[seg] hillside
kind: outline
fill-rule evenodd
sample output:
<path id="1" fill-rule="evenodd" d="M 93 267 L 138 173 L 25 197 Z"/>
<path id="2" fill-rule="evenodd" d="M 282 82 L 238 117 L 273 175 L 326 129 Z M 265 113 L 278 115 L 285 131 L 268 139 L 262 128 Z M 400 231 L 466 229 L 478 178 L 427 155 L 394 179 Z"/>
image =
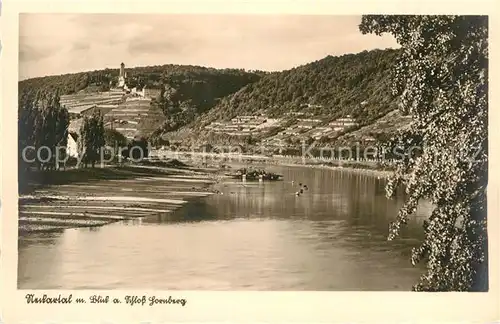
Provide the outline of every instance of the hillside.
<path id="1" fill-rule="evenodd" d="M 146 86 L 149 88 L 160 89 L 166 80 L 182 81 L 184 79 L 190 79 L 194 80 L 199 79 L 215 81 L 223 80 L 237 86 L 241 84 L 245 85 L 249 82 L 257 81 L 265 73 L 259 71 L 249 72 L 239 69 L 219 69 L 188 65 L 167 64 L 165 65 L 127 68 L 127 84 L 129 88 Z M 51 90 L 58 90 L 61 95 L 73 94 L 81 91 L 91 93 L 106 91 L 112 87 L 116 86 L 119 74 L 118 63 L 116 69 L 106 69 L 67 74 L 39 77 L 23 80 L 19 82 L 19 89 L 21 91 L 28 87 L 37 89 L 42 91 Z"/>
<path id="2" fill-rule="evenodd" d="M 249 73 L 239 70 L 226 70 L 216 70 L 209 73 L 194 73 L 175 74 L 171 73 L 163 76 L 162 81 L 163 86 L 157 100 L 153 104 L 162 111 L 166 118 L 165 122 L 161 128 L 161 131 L 173 131 L 195 120 L 204 113 L 208 111 L 218 104 L 221 99 L 236 92 L 245 86 L 259 80 L 263 74 Z"/>
<path id="3" fill-rule="evenodd" d="M 98 109 L 104 114 L 107 121 L 107 127 L 113 127 L 129 138 L 137 134 L 148 136 L 154 131 L 166 123 L 170 125 L 175 119 L 177 128 L 191 122 L 197 116 L 215 106 L 221 98 L 231 94 L 248 84 L 259 80 L 264 72 L 248 72 L 238 69 L 218 69 L 195 66 L 174 65 L 170 64 L 161 66 L 136 67 L 126 69 L 126 83 L 131 92 L 145 90 L 145 100 L 133 101 L 123 90 L 115 89 L 119 74 L 119 69 L 107 69 L 71 74 L 42 77 L 19 81 L 19 98 L 30 92 L 59 92 L 61 105 L 67 108 L 70 114 L 82 114 L 87 115 Z"/>
<path id="4" fill-rule="evenodd" d="M 301 138 L 322 136 L 311 131 L 318 128 L 325 130 L 324 134 L 334 138 L 328 125 L 336 119 L 347 116 L 353 120 L 355 125 L 352 130 L 370 124 L 397 108 L 396 99 L 391 95 L 390 82 L 391 70 L 399 50 L 381 50 L 366 51 L 356 54 L 349 54 L 337 57 L 329 56 L 323 59 L 285 71 L 267 74 L 258 81 L 247 85 L 235 93 L 222 99 L 216 106 L 193 123 L 177 132 L 163 135 L 168 138 L 177 139 L 189 137 L 196 142 L 214 138 L 213 134 L 220 121 L 228 121 L 238 116 L 261 115 L 276 121 L 267 135 L 261 132 L 244 132 L 245 125 L 224 125 L 228 129 L 239 129 L 240 133 L 224 131 L 226 135 L 251 136 L 258 139 L 268 138 L 284 131 Z M 295 139 L 285 139 L 289 142 Z"/>
<path id="5" fill-rule="evenodd" d="M 131 68 L 127 69 L 127 85 L 138 90 L 145 87 L 149 91 L 144 100 L 136 100 L 114 88 L 119 73 L 119 69 L 112 69 L 30 79 L 19 83 L 20 95 L 26 91 L 43 91 L 58 90 L 61 95 L 61 104 L 74 113 L 96 109 L 104 113 L 108 127 L 113 127 L 129 138 L 139 134 L 148 137 L 154 145 L 161 144 L 161 138 L 187 145 L 207 143 L 256 144 L 260 142 L 276 146 L 292 146 L 303 140 L 327 143 L 334 141 L 342 142 L 372 140 L 372 134 L 389 133 L 408 121 L 404 118 L 391 118 L 390 112 L 396 110 L 396 101 L 390 89 L 391 71 L 399 50 L 375 50 L 335 57 L 330 56 L 286 71 L 269 73 L 259 72 L 248 72 L 236 69 L 217 69 L 194 66 L 170 65 Z M 381 133 L 377 128 L 388 128 Z"/>
<path id="6" fill-rule="evenodd" d="M 402 115 L 399 110 L 395 110 L 388 113 L 384 116 L 376 120 L 372 123 L 351 132 L 349 132 L 338 137 L 337 140 L 340 143 L 346 143 L 359 142 L 365 139 L 369 138 L 373 140 L 378 140 L 383 141 L 392 135 L 409 126 L 412 117 Z"/>

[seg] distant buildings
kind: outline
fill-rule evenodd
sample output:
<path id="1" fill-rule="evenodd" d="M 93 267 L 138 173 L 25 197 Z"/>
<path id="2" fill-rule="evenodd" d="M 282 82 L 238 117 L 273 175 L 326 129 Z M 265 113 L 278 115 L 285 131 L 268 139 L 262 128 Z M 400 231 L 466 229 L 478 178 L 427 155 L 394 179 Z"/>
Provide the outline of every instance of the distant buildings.
<path id="1" fill-rule="evenodd" d="M 298 122 L 300 123 L 296 125 L 298 128 L 307 129 L 313 129 L 316 124 L 318 124 L 315 122 L 307 121 Z"/>
<path id="2" fill-rule="evenodd" d="M 346 130 L 346 129 L 354 127 L 359 126 L 359 123 L 355 122 L 357 121 L 349 115 L 347 115 L 347 116 L 343 118 L 339 118 L 329 123 L 329 126 L 331 126 L 333 130 L 337 132 Z"/>
<path id="3" fill-rule="evenodd" d="M 304 108 L 322 108 L 323 106 L 324 105 L 315 104 L 307 103 L 305 104 L 300 104 L 299 108 L 303 109 Z"/>
<path id="4" fill-rule="evenodd" d="M 334 130 L 330 127 L 319 127 L 315 128 L 313 133 L 311 134 L 313 139 L 318 140 L 325 136 L 329 135 Z"/>
<path id="5" fill-rule="evenodd" d="M 112 128 L 120 132 L 129 140 L 134 138 L 138 133 L 145 132 L 152 132 L 156 126 L 155 122 L 164 118 L 163 113 L 160 108 L 152 107 L 151 103 L 152 99 L 157 99 L 161 93 L 161 89 L 150 89 L 145 86 L 141 88 L 140 86 L 129 89 L 127 85 L 127 73 L 125 69 L 125 64 L 121 62 L 120 66 L 118 80 L 110 81 L 110 87 L 109 91 L 91 91 L 83 90 L 76 93 L 61 96 L 60 101 L 61 106 L 67 107 L 70 117 L 70 121 L 69 130 L 73 135 L 68 135 L 68 151 L 71 151 L 73 155 L 77 154 L 77 150 L 76 145 L 77 139 L 73 134 L 78 134 L 85 116 L 89 116 L 98 110 L 104 117 L 105 128 Z"/>
<path id="6" fill-rule="evenodd" d="M 291 117 L 288 120 L 294 123 L 282 130 L 276 135 L 271 138 L 267 138 L 264 142 L 270 145 L 284 146 L 288 147 L 289 143 L 294 143 L 298 140 L 311 139 L 316 140 L 320 140 L 324 138 L 329 139 L 333 139 L 339 136 L 339 132 L 355 127 L 359 125 L 355 119 L 349 115 L 335 120 L 327 124 L 325 120 L 321 118 L 307 117 L 303 112 L 290 112 L 286 114 Z"/>
<path id="7" fill-rule="evenodd" d="M 302 122 L 317 123 L 321 123 L 322 121 L 321 119 L 317 119 L 305 118 L 299 118 L 298 121 Z"/>
<path id="8" fill-rule="evenodd" d="M 365 143 L 375 143 L 377 141 L 375 137 L 371 136 L 366 136 L 362 138 L 362 141 Z"/>
<path id="9" fill-rule="evenodd" d="M 222 121 L 212 122 L 204 128 L 216 134 L 225 134 L 233 136 L 264 135 L 271 127 L 275 126 L 279 127 L 285 124 L 290 126 L 280 129 L 275 135 L 264 139 L 262 142 L 268 145 L 286 147 L 297 141 L 308 139 L 319 140 L 324 139 L 334 139 L 338 137 L 340 132 L 359 126 L 359 124 L 356 119 L 349 115 L 337 119 L 328 123 L 326 119 L 313 117 L 306 113 L 298 112 L 288 112 L 283 119 L 271 119 L 262 114 L 236 116 L 229 121 Z M 367 138 L 366 143 L 374 140 L 371 138 Z"/>
<path id="10" fill-rule="evenodd" d="M 281 122 L 281 119 L 272 119 L 268 118 L 264 115 L 240 115 L 242 116 L 237 116 L 229 121 L 225 122 L 213 122 L 205 127 L 205 129 L 217 134 L 225 134 L 233 136 L 248 136 L 265 132 L 270 128 L 279 126 Z"/>
<path id="11" fill-rule="evenodd" d="M 289 135 L 296 136 L 301 134 L 304 130 L 299 127 L 295 126 L 291 127 L 289 127 L 278 134 L 281 135 Z"/>
<path id="12" fill-rule="evenodd" d="M 118 91 L 122 94 L 129 94 L 130 96 L 146 98 L 157 98 L 161 91 L 160 89 L 150 89 L 145 86 L 140 90 L 136 87 L 130 89 L 126 83 L 127 77 L 127 73 L 125 69 L 125 64 L 122 62 L 120 65 L 120 71 L 118 79 L 117 89 L 112 89 L 109 91 Z"/>
<path id="13" fill-rule="evenodd" d="M 287 115 L 290 116 L 304 116 L 307 114 L 304 112 L 298 112 L 294 111 L 292 112 L 288 112 Z"/>

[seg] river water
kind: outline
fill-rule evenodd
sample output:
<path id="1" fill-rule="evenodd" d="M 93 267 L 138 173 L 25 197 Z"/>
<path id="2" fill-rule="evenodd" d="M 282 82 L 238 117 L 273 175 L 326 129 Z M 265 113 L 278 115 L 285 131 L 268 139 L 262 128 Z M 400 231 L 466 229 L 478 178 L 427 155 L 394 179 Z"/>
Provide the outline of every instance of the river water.
<path id="1" fill-rule="evenodd" d="M 399 239 L 390 243 L 386 239 L 388 224 L 395 217 L 403 197 L 392 200 L 385 199 L 384 180 L 374 176 L 345 171 L 296 167 L 269 167 L 270 171 L 278 172 L 284 175 L 284 182 L 255 182 L 227 181 L 217 185 L 223 194 L 201 198 L 169 215 L 157 215 L 91 229 L 73 229 L 58 233 L 30 235 L 19 238 L 18 285 L 20 289 L 113 289 L 210 290 L 306 290 L 361 291 L 410 290 L 422 272 L 422 267 L 413 267 L 409 260 L 411 248 L 417 246 L 422 237 L 421 222 L 430 211 L 428 206 L 421 207 Z M 300 181 L 309 187 L 300 197 L 295 195 Z"/>

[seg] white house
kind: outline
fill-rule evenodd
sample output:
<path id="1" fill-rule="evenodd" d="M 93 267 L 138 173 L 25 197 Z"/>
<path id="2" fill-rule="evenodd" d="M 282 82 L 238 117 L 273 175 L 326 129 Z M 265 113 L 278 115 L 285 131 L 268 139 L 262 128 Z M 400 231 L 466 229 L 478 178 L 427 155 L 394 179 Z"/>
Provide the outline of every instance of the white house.
<path id="1" fill-rule="evenodd" d="M 78 156 L 78 151 L 77 136 L 71 133 L 68 133 L 68 136 L 66 150 L 67 154 L 71 157 L 73 157 L 77 158 Z"/>

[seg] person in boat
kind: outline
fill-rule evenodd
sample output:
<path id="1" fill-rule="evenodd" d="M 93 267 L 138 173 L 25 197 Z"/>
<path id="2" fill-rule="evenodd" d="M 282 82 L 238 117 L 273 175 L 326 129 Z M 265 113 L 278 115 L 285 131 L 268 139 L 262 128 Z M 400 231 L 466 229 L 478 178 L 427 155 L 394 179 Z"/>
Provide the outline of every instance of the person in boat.
<path id="1" fill-rule="evenodd" d="M 303 189 L 301 187 L 300 191 L 301 195 L 303 193 Z"/>

